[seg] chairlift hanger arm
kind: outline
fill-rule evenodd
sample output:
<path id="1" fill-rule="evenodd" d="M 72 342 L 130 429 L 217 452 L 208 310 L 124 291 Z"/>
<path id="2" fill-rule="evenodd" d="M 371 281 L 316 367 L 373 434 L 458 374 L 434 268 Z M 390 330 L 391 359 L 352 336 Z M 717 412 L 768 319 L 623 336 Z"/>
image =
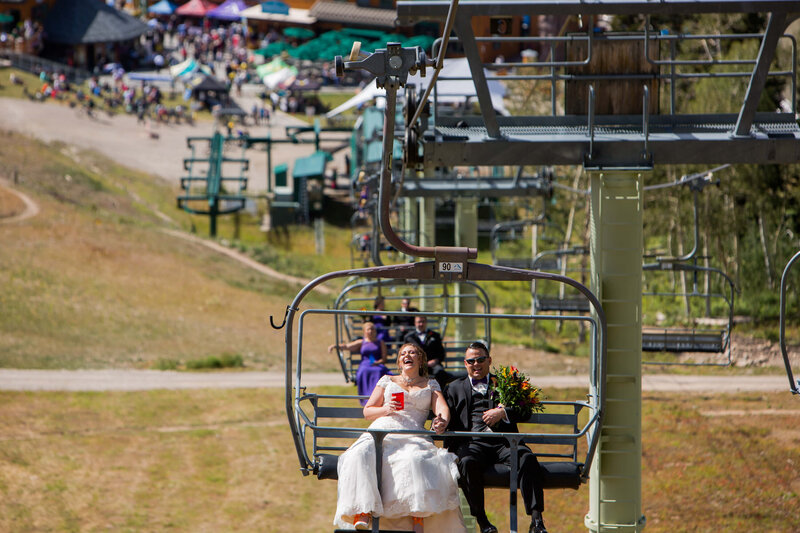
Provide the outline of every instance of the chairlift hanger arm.
<path id="1" fill-rule="evenodd" d="M 399 237 L 392 228 L 390 218 L 391 184 L 392 163 L 397 95 L 398 89 L 404 85 L 410 72 L 418 70 L 423 73 L 429 64 L 423 51 L 418 48 L 404 48 L 398 43 L 389 43 L 385 49 L 380 49 L 360 60 L 345 62 L 341 56 L 336 56 L 336 74 L 343 75 L 345 69 L 363 69 L 375 74 L 377 86 L 386 88 L 386 105 L 384 111 L 383 138 L 383 152 L 379 194 L 379 218 L 380 226 L 389 244 L 399 252 L 414 257 L 434 258 L 438 261 L 464 262 L 477 257 L 477 249 L 462 247 L 424 247 L 408 244 Z M 354 54 L 359 54 L 354 47 Z"/>

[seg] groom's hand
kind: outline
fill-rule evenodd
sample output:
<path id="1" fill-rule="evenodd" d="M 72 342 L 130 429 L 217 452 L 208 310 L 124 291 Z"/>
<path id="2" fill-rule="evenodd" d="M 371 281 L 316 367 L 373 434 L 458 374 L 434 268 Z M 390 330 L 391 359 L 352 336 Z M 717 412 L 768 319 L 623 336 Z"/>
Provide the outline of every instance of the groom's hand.
<path id="1" fill-rule="evenodd" d="M 497 407 L 497 408 L 490 409 L 483 413 L 482 419 L 485 424 L 490 427 L 494 426 L 494 425 L 505 418 L 505 409 Z"/>

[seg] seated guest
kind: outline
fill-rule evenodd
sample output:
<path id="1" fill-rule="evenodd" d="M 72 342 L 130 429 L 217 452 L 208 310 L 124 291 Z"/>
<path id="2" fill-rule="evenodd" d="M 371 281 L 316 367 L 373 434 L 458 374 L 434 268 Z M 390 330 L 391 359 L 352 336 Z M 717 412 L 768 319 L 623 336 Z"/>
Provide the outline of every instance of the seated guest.
<path id="1" fill-rule="evenodd" d="M 357 339 L 349 343 L 331 344 L 327 350 L 331 351 L 335 348 L 361 353 L 361 360 L 356 373 L 356 382 L 358 394 L 362 396 L 370 396 L 380 378 L 391 373 L 385 365 L 387 350 L 385 342 L 378 339 L 375 325 L 371 322 L 364 322 L 363 327 L 363 338 Z M 366 399 L 361 401 L 362 405 L 366 404 Z"/>
<path id="2" fill-rule="evenodd" d="M 404 339 L 404 342 L 417 344 L 423 348 L 427 354 L 428 360 L 429 373 L 435 378 L 442 388 L 454 378 L 445 371 L 443 365 L 445 356 L 445 352 L 440 334 L 428 328 L 427 327 L 427 318 L 424 316 L 416 316 L 414 321 L 415 329 L 407 334 Z"/>
<path id="3" fill-rule="evenodd" d="M 404 342 L 405 337 L 414 327 L 414 316 L 394 316 L 394 322 L 398 327 L 397 342 Z M 410 305 L 410 299 L 406 297 L 401 300 L 401 307 L 400 311 L 410 313 L 419 312 L 419 309 Z"/>
<path id="4" fill-rule="evenodd" d="M 480 342 L 473 342 L 466 350 L 464 362 L 468 376 L 450 382 L 444 394 L 451 414 L 449 430 L 454 431 L 518 433 L 517 422 L 523 421 L 516 406 L 506 406 L 496 403 L 491 386 L 493 376 L 489 373 L 492 361 L 487 346 Z M 483 472 L 489 466 L 497 464 L 511 465 L 511 450 L 507 440 L 499 438 L 450 437 L 445 439 L 444 445 L 459 458 L 460 483 L 472 514 L 476 519 L 480 533 L 498 533 L 497 528 L 489 522 L 484 506 L 484 483 Z M 532 517 L 528 533 L 547 533 L 542 516 L 544 508 L 542 484 L 542 469 L 536 457 L 526 445 L 522 444 L 518 449 L 518 478 L 526 513 Z"/>

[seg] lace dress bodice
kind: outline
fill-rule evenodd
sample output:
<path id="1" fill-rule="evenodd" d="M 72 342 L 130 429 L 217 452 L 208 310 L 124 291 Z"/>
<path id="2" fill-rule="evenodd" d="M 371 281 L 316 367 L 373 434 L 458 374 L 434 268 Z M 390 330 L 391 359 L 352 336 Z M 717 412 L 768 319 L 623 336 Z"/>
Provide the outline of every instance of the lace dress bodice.
<path id="1" fill-rule="evenodd" d="M 373 422 L 373 426 L 378 422 L 382 420 L 380 427 L 392 427 L 390 420 L 406 429 L 419 429 L 423 428 L 431 407 L 431 399 L 434 391 L 441 391 L 440 385 L 433 379 L 429 379 L 427 386 L 424 388 L 407 391 L 391 380 L 390 376 L 383 376 L 376 385 L 384 388 L 384 403 L 391 401 L 394 393 L 403 393 L 405 397 L 404 409 L 378 419 Z"/>

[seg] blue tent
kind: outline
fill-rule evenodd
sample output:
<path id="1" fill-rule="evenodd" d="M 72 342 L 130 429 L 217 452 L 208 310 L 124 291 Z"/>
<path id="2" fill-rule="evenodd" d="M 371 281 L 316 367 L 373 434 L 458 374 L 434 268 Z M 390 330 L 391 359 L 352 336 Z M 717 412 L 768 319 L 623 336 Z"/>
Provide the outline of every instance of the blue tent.
<path id="1" fill-rule="evenodd" d="M 177 9 L 177 5 L 174 4 L 168 0 L 161 0 L 148 8 L 148 13 L 159 15 L 170 15 Z"/>
<path id="2" fill-rule="evenodd" d="M 207 12 L 206 17 L 229 21 L 237 21 L 242 19 L 241 12 L 245 10 L 247 6 L 245 4 L 242 0 L 227 0 L 217 7 Z"/>

